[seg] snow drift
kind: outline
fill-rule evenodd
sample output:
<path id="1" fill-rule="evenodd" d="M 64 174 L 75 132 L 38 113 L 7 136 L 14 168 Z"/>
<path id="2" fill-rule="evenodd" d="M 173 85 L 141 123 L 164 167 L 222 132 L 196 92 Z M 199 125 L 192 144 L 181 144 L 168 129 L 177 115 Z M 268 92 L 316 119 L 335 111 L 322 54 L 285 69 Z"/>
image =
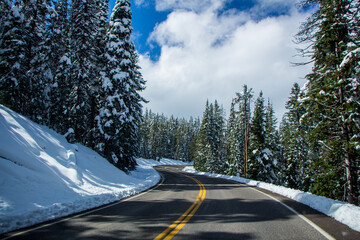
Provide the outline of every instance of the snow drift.
<path id="1" fill-rule="evenodd" d="M 153 186 L 161 179 L 152 166 L 163 164 L 170 165 L 181 164 L 181 162 L 170 160 L 159 161 L 139 159 L 137 170 L 132 172 L 128 175 L 116 168 L 95 152 L 79 144 L 69 144 L 64 137 L 46 127 L 37 124 L 1 105 L 0 106 L 0 233 L 6 232 L 56 218 L 64 216 L 109 203 L 145 190 Z"/>

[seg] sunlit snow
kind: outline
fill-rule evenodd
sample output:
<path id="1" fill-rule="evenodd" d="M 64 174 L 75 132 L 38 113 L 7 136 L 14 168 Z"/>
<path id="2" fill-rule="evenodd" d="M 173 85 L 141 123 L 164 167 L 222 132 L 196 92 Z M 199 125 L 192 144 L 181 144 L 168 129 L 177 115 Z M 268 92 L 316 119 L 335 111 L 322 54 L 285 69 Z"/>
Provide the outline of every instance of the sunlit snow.
<path id="1" fill-rule="evenodd" d="M 64 216 L 106 204 L 145 190 L 156 184 L 160 178 L 159 174 L 151 167 L 160 164 L 173 165 L 182 164 L 182 162 L 163 159 L 159 162 L 152 160 L 137 159 L 137 170 L 132 172 L 128 175 L 116 168 L 95 152 L 79 144 L 69 144 L 64 137 L 44 126 L 37 125 L 24 117 L 0 105 L 0 233 L 2 233 L 52 219 Z"/>

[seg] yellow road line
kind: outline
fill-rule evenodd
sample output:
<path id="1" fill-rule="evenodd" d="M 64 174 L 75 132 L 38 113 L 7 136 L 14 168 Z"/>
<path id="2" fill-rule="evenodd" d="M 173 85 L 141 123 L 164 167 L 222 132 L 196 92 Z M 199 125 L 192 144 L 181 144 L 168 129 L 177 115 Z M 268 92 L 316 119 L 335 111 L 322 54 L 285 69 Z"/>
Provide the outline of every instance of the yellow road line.
<path id="1" fill-rule="evenodd" d="M 202 203 L 205 198 L 206 194 L 206 190 L 204 186 L 201 182 L 194 178 L 190 176 L 173 171 L 165 167 L 165 170 L 184 176 L 191 179 L 196 182 L 199 186 L 200 190 L 195 202 L 188 208 L 184 214 L 183 214 L 175 221 L 165 230 L 154 239 L 155 240 L 161 240 L 159 239 L 169 240 L 173 238 L 185 225 L 188 222 L 198 209 Z"/>

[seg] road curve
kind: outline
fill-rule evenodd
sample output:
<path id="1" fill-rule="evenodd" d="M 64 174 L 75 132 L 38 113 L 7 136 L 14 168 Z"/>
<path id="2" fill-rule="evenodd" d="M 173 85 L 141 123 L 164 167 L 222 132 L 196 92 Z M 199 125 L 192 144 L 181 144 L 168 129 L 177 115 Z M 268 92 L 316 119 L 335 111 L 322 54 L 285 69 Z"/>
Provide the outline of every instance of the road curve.
<path id="1" fill-rule="evenodd" d="M 286 198 L 269 192 L 227 180 L 185 173 L 181 172 L 181 167 L 177 166 L 155 167 L 163 177 L 162 182 L 151 190 L 127 199 L 87 212 L 0 236 L 5 239 L 161 239 L 360 239 L 360 233 L 356 232 L 328 217 L 310 208 Z M 297 213 L 301 213 L 300 217 Z"/>

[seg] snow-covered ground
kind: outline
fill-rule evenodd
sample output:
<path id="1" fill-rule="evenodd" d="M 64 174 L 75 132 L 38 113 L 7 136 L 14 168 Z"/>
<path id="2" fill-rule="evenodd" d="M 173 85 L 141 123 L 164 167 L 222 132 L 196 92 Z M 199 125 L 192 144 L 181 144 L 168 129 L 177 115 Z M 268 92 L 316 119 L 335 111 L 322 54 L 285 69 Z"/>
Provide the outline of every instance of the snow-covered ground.
<path id="1" fill-rule="evenodd" d="M 217 174 L 207 173 L 195 171 L 194 166 L 188 166 L 183 169 L 183 171 L 203 175 L 222 178 L 231 180 L 268 190 L 275 193 L 282 195 L 299 202 L 309 206 L 331 217 L 357 231 L 360 231 L 360 207 L 344 202 L 338 201 L 304 192 L 297 190 L 271 184 L 267 183 L 239 177 L 235 176 L 230 176 Z"/>
<path id="2" fill-rule="evenodd" d="M 152 160 L 138 159 L 138 165 L 137 170 L 128 175 L 116 168 L 95 152 L 79 144 L 69 144 L 63 136 L 58 134 L 46 127 L 35 124 L 24 117 L 0 105 L 0 233 L 6 232 L 56 218 L 64 216 L 99 206 L 121 199 L 145 190 L 153 186 L 160 180 L 160 175 L 151 167 L 157 165 L 172 165 L 185 164 L 178 161 L 163 159 L 159 162 Z"/>

